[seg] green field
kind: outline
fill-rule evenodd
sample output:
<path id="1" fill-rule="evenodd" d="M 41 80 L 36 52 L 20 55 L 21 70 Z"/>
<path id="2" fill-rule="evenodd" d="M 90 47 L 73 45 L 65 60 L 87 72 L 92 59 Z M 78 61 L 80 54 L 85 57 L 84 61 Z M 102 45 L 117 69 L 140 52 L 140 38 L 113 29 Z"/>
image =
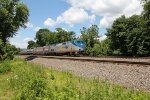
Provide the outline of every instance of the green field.
<path id="1" fill-rule="evenodd" d="M 23 100 L 150 100 L 150 94 L 142 91 L 139 91 L 127 88 L 112 84 L 108 83 L 108 82 L 97 79 L 87 79 L 80 77 L 78 77 L 68 72 L 64 71 L 58 71 L 51 69 L 49 69 L 43 66 L 27 62 L 21 59 L 16 59 L 12 61 L 6 61 L 0 64 L 0 100 L 8 100 L 12 99 Z"/>

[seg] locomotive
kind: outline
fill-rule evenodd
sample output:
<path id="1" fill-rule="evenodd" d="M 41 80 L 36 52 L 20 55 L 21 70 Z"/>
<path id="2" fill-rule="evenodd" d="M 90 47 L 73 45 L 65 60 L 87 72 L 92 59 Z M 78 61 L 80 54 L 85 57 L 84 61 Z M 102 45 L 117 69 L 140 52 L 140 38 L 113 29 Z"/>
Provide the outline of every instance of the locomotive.
<path id="1" fill-rule="evenodd" d="M 86 43 L 82 40 L 73 40 L 71 41 L 64 42 L 60 43 L 54 44 L 48 46 L 38 47 L 31 49 L 24 50 L 20 52 L 20 54 L 25 55 L 56 55 L 71 54 L 75 55 L 78 54 L 83 54 L 85 53 Z"/>

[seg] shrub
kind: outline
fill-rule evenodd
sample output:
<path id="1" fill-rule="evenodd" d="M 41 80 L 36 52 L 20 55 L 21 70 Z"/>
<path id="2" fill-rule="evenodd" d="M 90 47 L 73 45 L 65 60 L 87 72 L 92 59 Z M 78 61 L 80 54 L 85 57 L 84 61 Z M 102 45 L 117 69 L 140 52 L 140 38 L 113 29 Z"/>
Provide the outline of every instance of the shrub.
<path id="1" fill-rule="evenodd" d="M 9 62 L 8 61 L 4 61 L 0 66 L 0 73 L 4 73 L 10 71 L 11 71 L 11 66 Z"/>
<path id="2" fill-rule="evenodd" d="M 96 44 L 95 43 L 93 48 L 87 48 L 87 51 L 89 55 L 94 56 L 104 56 L 111 55 L 111 54 L 109 46 L 109 40 L 108 39 L 104 40 Z"/>
<path id="3" fill-rule="evenodd" d="M 49 93 L 48 88 L 47 79 L 45 75 L 45 71 L 44 71 L 43 67 L 37 65 L 37 66 L 33 64 L 30 64 L 26 62 L 22 62 L 21 60 L 22 63 L 20 65 L 16 64 L 12 70 L 14 74 L 12 78 L 11 76 L 10 83 L 11 87 L 17 91 L 16 94 L 15 100 L 16 99 L 23 100 L 27 99 L 32 100 L 30 99 L 35 100 L 40 98 L 41 99 L 47 98 Z"/>
<path id="4" fill-rule="evenodd" d="M 16 48 L 15 46 L 8 43 L 6 43 L 4 44 L 0 38 L 0 60 L 2 61 L 3 60 L 7 60 L 5 59 L 9 60 L 7 59 L 11 60 L 15 57 L 13 56 L 18 53 L 19 51 L 20 53 L 20 49 Z"/>

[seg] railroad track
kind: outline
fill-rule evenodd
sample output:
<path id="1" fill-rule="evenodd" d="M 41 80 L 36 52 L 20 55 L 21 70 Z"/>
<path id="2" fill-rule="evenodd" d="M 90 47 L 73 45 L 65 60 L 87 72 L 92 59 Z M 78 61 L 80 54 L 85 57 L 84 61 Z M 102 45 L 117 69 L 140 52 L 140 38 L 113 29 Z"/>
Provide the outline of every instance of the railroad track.
<path id="1" fill-rule="evenodd" d="M 64 57 L 50 56 L 40 56 L 43 58 L 47 58 L 51 59 L 49 58 L 55 59 L 68 60 L 79 61 L 90 62 L 103 63 L 101 62 L 115 63 L 127 64 L 131 64 L 142 65 L 150 65 L 150 62 L 140 62 L 130 61 L 126 61 L 112 60 L 98 59 L 91 59 L 87 58 L 89 59 L 85 58 L 82 58 L 82 59 L 79 57 Z"/>
<path id="2" fill-rule="evenodd" d="M 114 58 L 127 59 L 150 59 L 150 57 L 136 57 L 124 56 L 82 56 L 85 57 L 98 58 Z"/>
<path id="3" fill-rule="evenodd" d="M 143 61 L 140 59 L 137 61 L 133 61 L 136 59 L 132 58 L 133 60 L 130 59 L 130 57 L 128 61 L 126 57 L 126 59 L 125 61 L 123 57 L 122 59 L 120 58 L 115 59 L 117 58 L 107 58 L 109 57 L 105 58 L 99 57 L 101 58 L 97 57 L 99 58 L 95 57 L 71 57 L 57 56 L 45 56 L 37 55 L 33 55 L 31 56 L 27 56 L 29 57 L 25 58 L 30 60 L 31 59 L 38 58 L 36 57 L 41 58 L 53 59 L 68 60 L 79 61 L 88 62 L 103 63 L 104 62 L 111 63 L 126 64 L 142 65 L 150 65 L 150 61 L 149 63 L 150 58 L 149 60 L 148 58 L 147 61 Z"/>

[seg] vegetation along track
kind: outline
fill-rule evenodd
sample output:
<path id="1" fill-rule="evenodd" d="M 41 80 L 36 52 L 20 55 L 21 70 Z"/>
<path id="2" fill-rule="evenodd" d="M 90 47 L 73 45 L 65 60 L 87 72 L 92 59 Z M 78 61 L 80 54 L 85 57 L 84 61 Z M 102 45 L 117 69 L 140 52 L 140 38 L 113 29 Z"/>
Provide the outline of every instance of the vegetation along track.
<path id="1" fill-rule="evenodd" d="M 126 58 L 114 57 L 116 58 L 112 57 L 72 57 L 58 56 L 47 56 L 36 55 L 32 56 L 28 56 L 27 60 L 28 59 L 31 59 L 37 57 L 46 58 L 50 59 L 54 59 L 69 60 L 84 61 L 84 62 L 88 61 L 86 62 L 93 62 L 100 63 L 104 62 L 111 63 L 126 64 L 130 64 L 143 65 L 150 65 L 150 58 L 148 59 L 147 57 L 146 59 L 142 58 L 143 59 L 137 58 Z"/>

